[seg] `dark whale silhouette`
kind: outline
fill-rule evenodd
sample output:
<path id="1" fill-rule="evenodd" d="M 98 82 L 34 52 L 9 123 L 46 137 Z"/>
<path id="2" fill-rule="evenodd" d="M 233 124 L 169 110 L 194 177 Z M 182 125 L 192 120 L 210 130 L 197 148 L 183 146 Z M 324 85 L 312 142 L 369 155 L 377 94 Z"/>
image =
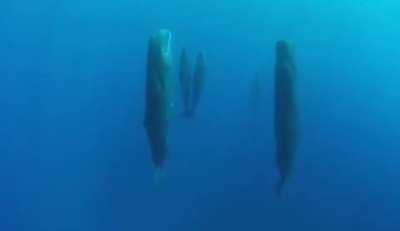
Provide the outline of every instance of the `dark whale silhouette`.
<path id="1" fill-rule="evenodd" d="M 170 103 L 169 83 L 170 79 L 170 72 L 172 64 L 171 49 L 170 50 L 171 36 L 170 30 L 160 30 L 152 35 L 149 41 L 148 50 L 147 71 L 145 91 L 145 107 L 144 124 L 148 137 L 150 145 L 153 163 L 158 170 L 162 168 L 166 158 L 168 150 L 167 143 L 168 118 Z"/>
<path id="2" fill-rule="evenodd" d="M 293 161 L 297 145 L 298 136 L 297 125 L 297 107 L 295 91 L 296 73 L 296 69 L 294 61 L 293 52 L 288 42 L 284 41 L 279 41 L 276 45 L 275 83 L 275 100 L 274 123 L 276 147 L 277 164 L 279 173 L 279 179 L 276 186 L 276 193 L 280 195 L 283 187 L 292 174 L 292 169 Z"/>

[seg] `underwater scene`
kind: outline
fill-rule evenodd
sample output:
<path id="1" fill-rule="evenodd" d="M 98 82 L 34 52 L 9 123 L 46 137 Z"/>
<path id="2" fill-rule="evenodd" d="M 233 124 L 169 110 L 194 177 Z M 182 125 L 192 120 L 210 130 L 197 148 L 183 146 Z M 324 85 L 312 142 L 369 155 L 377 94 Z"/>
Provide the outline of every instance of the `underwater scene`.
<path id="1" fill-rule="evenodd" d="M 400 1 L 394 0 L 140 0 L 1 0 L 0 8 L 0 231 L 290 231 L 297 230 L 320 231 L 400 231 Z"/>

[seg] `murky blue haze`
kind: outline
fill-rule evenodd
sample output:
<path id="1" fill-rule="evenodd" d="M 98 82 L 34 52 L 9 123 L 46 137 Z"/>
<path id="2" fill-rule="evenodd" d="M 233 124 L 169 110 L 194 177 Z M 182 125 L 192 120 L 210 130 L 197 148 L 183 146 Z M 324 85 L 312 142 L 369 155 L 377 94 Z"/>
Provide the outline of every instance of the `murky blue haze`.
<path id="1" fill-rule="evenodd" d="M 269 230 L 330 230 L 400 231 L 400 167 L 400 64 L 400 14 L 400 2 L 395 0 L 280 0 L 272 1 L 250 0 L 167 0 L 84 0 L 54 1 L 1 0 L 0 5 L 0 230 L 59 231 L 115 231 L 136 230 L 140 231 Z M 180 118 L 181 104 L 177 82 L 169 137 L 170 153 L 161 185 L 155 185 L 149 147 L 143 126 L 145 70 L 148 37 L 159 28 L 169 28 L 173 34 L 174 58 L 176 65 L 181 48 L 187 47 L 193 65 L 196 52 L 204 50 L 207 67 L 206 88 L 196 119 L 190 120 Z M 287 39 L 295 44 L 298 69 L 298 85 L 301 128 L 301 142 L 295 162 L 294 175 L 280 199 L 272 191 L 277 178 L 272 124 L 274 45 L 278 39 Z M 255 114 L 249 104 L 250 84 L 255 72 L 261 70 L 265 88 L 262 110 Z"/>

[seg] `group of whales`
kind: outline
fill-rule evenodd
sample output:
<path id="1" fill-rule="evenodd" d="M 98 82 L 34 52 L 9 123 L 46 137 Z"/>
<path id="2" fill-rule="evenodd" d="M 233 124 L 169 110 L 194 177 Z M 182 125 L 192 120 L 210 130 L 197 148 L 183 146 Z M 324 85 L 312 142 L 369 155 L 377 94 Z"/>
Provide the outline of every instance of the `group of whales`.
<path id="1" fill-rule="evenodd" d="M 148 46 L 146 79 L 145 94 L 145 105 L 144 126 L 146 130 L 150 145 L 152 160 L 157 172 L 163 168 L 168 151 L 167 139 L 169 119 L 169 110 L 171 106 L 171 93 L 170 89 L 172 64 L 171 43 L 172 34 L 169 30 L 163 29 L 151 35 Z M 275 190 L 278 195 L 280 195 L 283 187 L 290 176 L 297 145 L 298 130 L 296 93 L 295 95 L 296 69 L 292 48 L 289 43 L 285 41 L 278 41 L 276 44 L 275 79 L 274 92 L 275 90 L 274 103 L 274 130 L 276 150 L 276 158 L 279 175 Z M 189 117 L 194 115 L 197 106 L 204 87 L 205 63 L 203 53 L 198 53 L 192 78 L 191 75 L 186 50 L 183 50 L 180 59 L 180 77 L 181 91 L 183 106 L 183 115 Z M 260 82 L 257 78 L 253 85 L 255 90 L 259 91 Z"/>

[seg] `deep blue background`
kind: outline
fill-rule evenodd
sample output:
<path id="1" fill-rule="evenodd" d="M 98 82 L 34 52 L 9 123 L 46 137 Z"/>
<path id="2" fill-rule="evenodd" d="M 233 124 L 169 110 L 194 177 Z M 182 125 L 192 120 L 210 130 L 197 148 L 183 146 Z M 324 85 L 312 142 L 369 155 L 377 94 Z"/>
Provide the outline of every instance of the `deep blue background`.
<path id="1" fill-rule="evenodd" d="M 169 0 L 84 0 L 54 1 L 2 0 L 0 7 L 0 230 L 58 231 L 83 230 L 109 231 L 114 230 L 174 231 L 235 230 L 400 230 L 400 189 L 397 184 L 400 177 L 400 112 L 399 108 L 400 96 L 400 29 L 399 2 L 395 0 L 301 0 L 262 1 L 258 0 Z M 179 117 L 180 107 L 179 95 L 175 95 L 175 105 L 170 131 L 170 156 L 161 185 L 154 185 L 148 145 L 142 124 L 143 119 L 145 67 L 147 41 L 151 33 L 160 28 L 168 28 L 173 32 L 175 61 L 182 46 L 187 48 L 193 60 L 197 51 L 205 51 L 208 70 L 205 93 L 196 120 L 185 120 Z M 288 39 L 295 44 L 299 71 L 298 82 L 302 135 L 293 178 L 281 199 L 276 198 L 272 190 L 277 177 L 275 165 L 272 125 L 274 42 L 279 39 Z M 262 71 L 265 89 L 264 109 L 254 116 L 249 105 L 250 83 L 257 69 Z"/>

